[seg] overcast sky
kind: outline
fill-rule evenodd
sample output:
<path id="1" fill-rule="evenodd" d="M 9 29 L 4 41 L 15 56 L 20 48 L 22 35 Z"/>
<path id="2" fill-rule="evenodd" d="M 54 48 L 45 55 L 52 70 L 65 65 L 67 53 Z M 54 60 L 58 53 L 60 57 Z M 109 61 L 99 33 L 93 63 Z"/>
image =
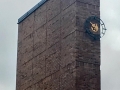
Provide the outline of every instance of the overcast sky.
<path id="1" fill-rule="evenodd" d="M 24 14 L 26 12 L 32 7 L 40 1 L 41 0 L 0 0 L 0 90 L 15 90 L 16 78 L 16 67 L 17 49 L 17 35 L 18 27 L 17 22 L 18 18 Z M 106 34 L 101 40 L 101 82 L 102 86 L 101 90 L 120 90 L 120 48 L 120 32 L 119 28 L 120 24 L 120 1 L 118 0 L 101 0 L 101 9 L 100 7 L 101 13 L 101 18 L 104 22 L 106 24 L 107 30 Z"/>

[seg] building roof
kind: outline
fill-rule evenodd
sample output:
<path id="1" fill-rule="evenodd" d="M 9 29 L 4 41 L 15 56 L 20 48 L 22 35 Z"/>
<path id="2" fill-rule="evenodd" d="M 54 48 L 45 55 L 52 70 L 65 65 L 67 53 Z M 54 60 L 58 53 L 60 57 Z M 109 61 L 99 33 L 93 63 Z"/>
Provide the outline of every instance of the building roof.
<path id="1" fill-rule="evenodd" d="M 46 1 L 49 1 L 47 0 L 42 0 L 32 8 L 22 16 L 18 19 L 18 25 L 20 23 L 30 15 L 37 9 L 43 5 Z"/>

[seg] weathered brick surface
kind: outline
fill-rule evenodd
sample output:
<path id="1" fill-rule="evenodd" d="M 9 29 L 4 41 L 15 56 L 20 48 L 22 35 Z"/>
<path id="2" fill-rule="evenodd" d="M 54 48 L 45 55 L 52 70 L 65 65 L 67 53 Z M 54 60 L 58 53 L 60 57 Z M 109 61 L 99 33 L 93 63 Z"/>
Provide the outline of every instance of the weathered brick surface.
<path id="1" fill-rule="evenodd" d="M 46 53 L 46 76 L 48 76 L 52 74 L 53 73 L 54 73 L 59 70 L 60 60 L 60 50 L 61 46 L 60 48 L 60 42 L 57 43 L 48 49 Z"/>
<path id="2" fill-rule="evenodd" d="M 76 87 L 77 89 L 75 90 L 81 90 L 79 89 L 83 90 L 81 89 L 86 90 L 100 90 L 100 66 L 96 64 L 85 63 L 83 62 L 77 62 L 79 63 L 79 67 L 75 70 L 77 70 L 76 75 Z"/>
<path id="3" fill-rule="evenodd" d="M 33 33 L 31 34 L 25 38 L 22 42 L 22 53 L 27 53 L 33 50 Z"/>
<path id="4" fill-rule="evenodd" d="M 100 15 L 99 6 L 100 0 L 48 0 L 45 4 L 40 7 L 35 11 L 28 17 L 18 25 L 18 42 L 17 65 L 17 73 L 16 90 L 100 90 L 100 41 L 95 41 L 91 39 L 89 35 L 86 34 L 84 29 L 83 28 L 85 20 L 90 16 L 95 15 L 99 17 Z"/>
<path id="5" fill-rule="evenodd" d="M 44 87 L 44 90 L 52 90 L 52 85 L 51 80 L 51 76 L 47 77 L 43 80 Z"/>
<path id="6" fill-rule="evenodd" d="M 77 2 L 89 4 L 97 6 L 100 6 L 100 0 L 76 0 Z"/>
<path id="7" fill-rule="evenodd" d="M 23 35 L 23 31 L 22 27 L 23 29 L 22 23 L 18 25 L 18 34 L 19 32 L 18 39 L 18 43 L 20 43 L 23 39 L 24 38 Z M 19 47 L 19 45 L 17 46 Z M 18 49 L 19 49 L 20 48 L 18 48 Z"/>
<path id="8" fill-rule="evenodd" d="M 64 10 L 69 7 L 74 3 L 75 3 L 76 0 L 61 0 L 61 10 Z"/>
<path id="9" fill-rule="evenodd" d="M 47 5 L 47 21 L 49 21 L 59 14 L 60 14 L 61 9 L 60 6 L 60 0 L 50 0 L 46 3 Z"/>
<path id="10" fill-rule="evenodd" d="M 47 48 L 48 48 L 56 43 L 60 41 L 60 36 L 61 38 L 60 33 L 61 33 L 60 30 L 61 32 L 60 27 L 60 15 L 59 15 L 54 18 L 54 19 L 47 23 Z"/>
<path id="11" fill-rule="evenodd" d="M 60 90 L 76 90 L 76 84 L 75 86 L 76 80 L 76 75 L 75 68 L 76 64 L 77 63 L 74 62 L 70 63 L 63 68 L 61 69 L 60 82 Z"/>
<path id="12" fill-rule="evenodd" d="M 60 65 L 59 67 L 60 59 L 60 52 L 55 52 L 55 53 L 46 58 L 46 76 L 48 76 L 58 71 L 59 69 L 60 71 Z"/>
<path id="13" fill-rule="evenodd" d="M 44 51 L 43 53 L 35 57 L 34 56 L 33 63 L 33 82 L 36 83 L 45 78 L 45 62 L 46 54 Z"/>
<path id="14" fill-rule="evenodd" d="M 33 53 L 34 58 L 36 56 L 44 51 L 45 51 L 46 47 L 46 25 L 43 25 L 43 26 L 36 30 L 35 30 L 33 35 L 34 39 L 34 43 L 33 48 L 34 48 Z"/>
<path id="15" fill-rule="evenodd" d="M 34 30 L 35 30 L 46 24 L 47 20 L 46 14 L 47 16 L 46 8 L 47 10 L 46 5 L 46 4 L 42 6 L 34 12 Z"/>
<path id="16" fill-rule="evenodd" d="M 74 31 L 75 31 L 76 27 L 76 10 L 75 12 L 76 8 L 75 6 L 77 5 L 75 3 L 73 4 L 69 7 L 63 11 L 61 13 L 61 37 L 63 38 L 67 36 Z"/>
<path id="17" fill-rule="evenodd" d="M 27 19 L 22 22 L 23 23 L 22 28 L 23 39 L 24 38 L 25 38 L 33 32 L 33 28 L 34 20 L 34 13 L 30 15 Z"/>
<path id="18" fill-rule="evenodd" d="M 32 60 L 21 66 L 21 68 L 19 68 L 20 69 L 20 72 L 18 74 L 19 75 L 19 79 L 20 79 L 19 86 L 18 87 L 20 87 L 20 90 L 23 90 L 32 85 L 32 81 L 33 81 L 31 76 L 32 76 Z M 19 71 L 19 70 L 18 70 Z M 19 89 L 18 90 L 19 90 Z"/>
<path id="19" fill-rule="evenodd" d="M 21 86 L 21 81 L 20 70 L 18 70 L 18 68 L 21 69 L 18 67 L 17 66 L 17 71 L 16 78 L 17 76 L 16 81 L 16 85 L 17 83 L 16 88 L 16 90 L 20 90 Z"/>
<path id="20" fill-rule="evenodd" d="M 83 30 L 83 25 L 86 19 L 90 16 L 95 15 L 99 17 L 100 15 L 99 8 L 97 7 L 101 6 L 99 4 L 99 0 L 77 0 L 76 3 L 77 12 L 76 15 L 77 23 L 76 21 L 77 27 L 76 36 L 77 42 L 76 49 L 77 47 L 76 54 L 77 52 L 76 56 L 77 64 L 78 67 L 76 69 L 76 90 L 100 90 L 100 41 L 96 41 L 90 38 L 89 35 L 86 34 L 84 28 Z"/>
<path id="21" fill-rule="evenodd" d="M 60 71 L 57 72 L 51 75 L 53 76 L 51 78 L 53 79 L 51 80 L 52 86 L 52 90 L 61 90 L 59 89 L 60 87 Z"/>
<path id="22" fill-rule="evenodd" d="M 75 45 L 76 41 L 75 34 L 74 32 L 72 33 L 68 36 L 66 38 L 62 39 L 61 44 L 61 60 L 60 64 L 61 68 L 64 67 L 74 61 L 75 61 L 76 55 L 75 51 L 76 53 Z"/>

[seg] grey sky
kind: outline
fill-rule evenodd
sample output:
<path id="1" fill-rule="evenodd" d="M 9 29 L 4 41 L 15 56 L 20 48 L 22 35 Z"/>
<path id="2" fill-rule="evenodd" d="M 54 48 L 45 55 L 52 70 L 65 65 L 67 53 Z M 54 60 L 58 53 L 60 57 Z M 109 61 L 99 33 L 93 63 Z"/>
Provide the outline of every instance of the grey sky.
<path id="1" fill-rule="evenodd" d="M 17 23 L 18 18 L 21 16 L 36 4 L 41 0 L 0 0 L 0 41 L 0 90 L 15 90 L 16 78 L 16 67 L 17 49 L 17 32 L 18 28 Z M 102 38 L 101 43 L 101 80 L 102 86 L 101 90 L 119 90 L 120 88 L 120 64 L 120 40 L 120 32 L 119 28 L 120 24 L 119 22 L 120 8 L 120 1 L 118 0 L 101 0 L 101 18 L 104 22 L 106 24 L 107 30 L 106 35 Z"/>
<path id="2" fill-rule="evenodd" d="M 119 90 L 120 88 L 120 64 L 119 66 L 120 62 L 120 31 L 119 27 L 120 25 L 119 21 L 120 19 L 119 17 L 120 13 L 119 9 L 120 11 L 120 3 L 119 5 L 120 1 L 118 0 L 101 0 L 101 17 L 105 23 L 108 30 L 107 29 L 106 35 L 102 38 L 101 43 L 101 72 L 102 86 L 102 90 Z"/>

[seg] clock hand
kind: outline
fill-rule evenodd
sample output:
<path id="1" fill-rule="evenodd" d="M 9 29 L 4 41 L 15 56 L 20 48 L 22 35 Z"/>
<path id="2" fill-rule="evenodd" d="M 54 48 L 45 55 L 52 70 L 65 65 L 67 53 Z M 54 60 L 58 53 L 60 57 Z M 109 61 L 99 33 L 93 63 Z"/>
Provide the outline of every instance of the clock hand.
<path id="1" fill-rule="evenodd" d="M 97 32 L 98 30 L 98 25 L 97 24 L 93 24 L 94 23 L 90 22 L 91 26 L 92 24 L 91 28 L 94 32 Z"/>

